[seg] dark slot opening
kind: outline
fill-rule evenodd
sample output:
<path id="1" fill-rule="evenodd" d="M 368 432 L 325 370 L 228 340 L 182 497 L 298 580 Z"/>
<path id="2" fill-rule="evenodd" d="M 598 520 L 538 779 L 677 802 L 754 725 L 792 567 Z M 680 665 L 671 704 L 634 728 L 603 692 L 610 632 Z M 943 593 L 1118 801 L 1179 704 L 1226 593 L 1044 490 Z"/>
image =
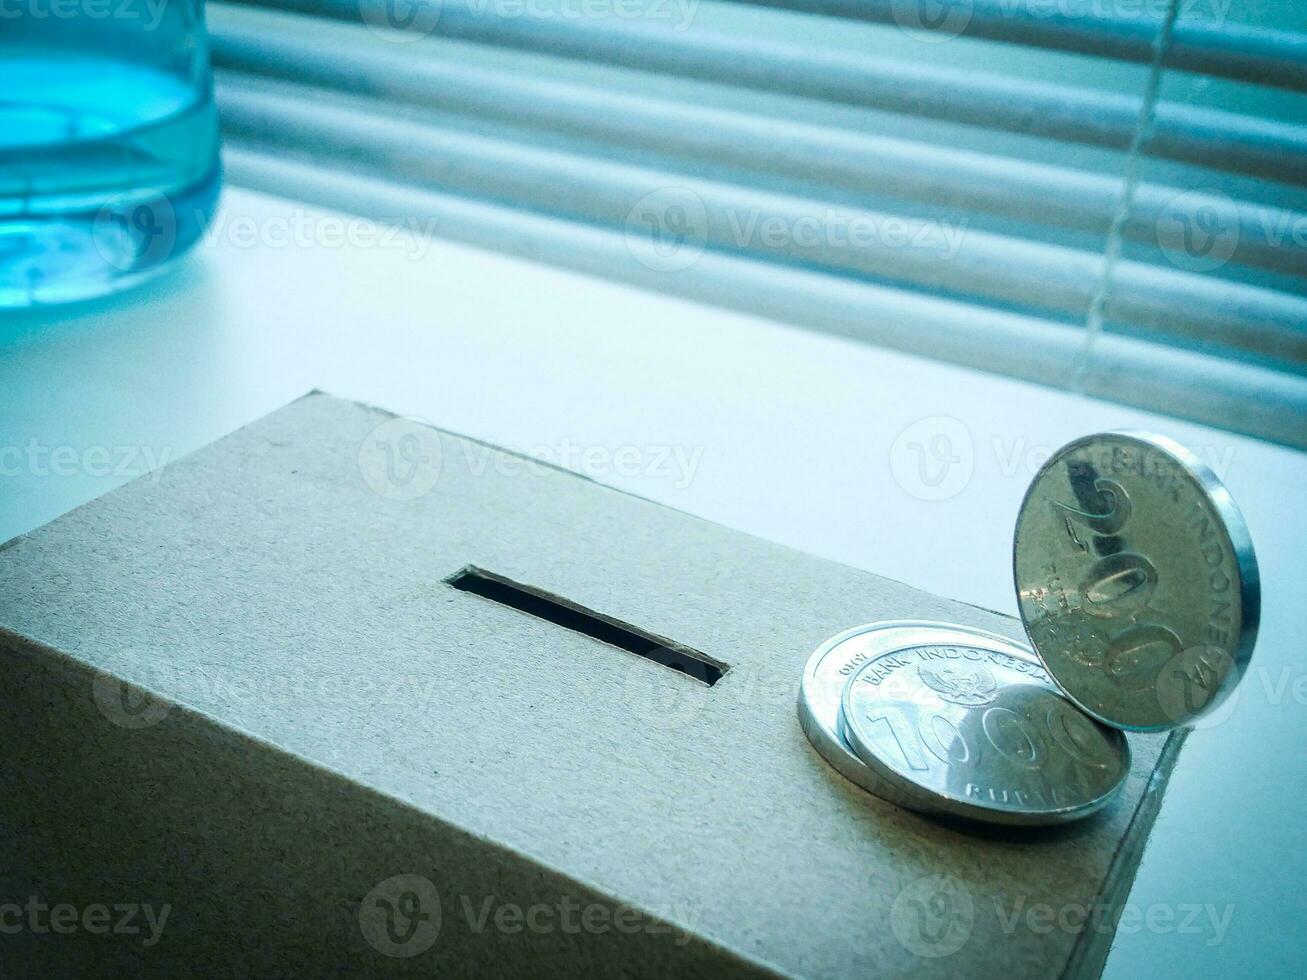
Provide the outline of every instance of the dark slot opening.
<path id="1" fill-rule="evenodd" d="M 630 626 L 603 617 L 591 611 L 476 568 L 469 566 L 445 581 L 455 589 L 483 597 L 567 629 L 583 634 L 665 666 L 712 686 L 723 676 L 727 666 L 699 652 L 662 638 L 655 637 Z"/>

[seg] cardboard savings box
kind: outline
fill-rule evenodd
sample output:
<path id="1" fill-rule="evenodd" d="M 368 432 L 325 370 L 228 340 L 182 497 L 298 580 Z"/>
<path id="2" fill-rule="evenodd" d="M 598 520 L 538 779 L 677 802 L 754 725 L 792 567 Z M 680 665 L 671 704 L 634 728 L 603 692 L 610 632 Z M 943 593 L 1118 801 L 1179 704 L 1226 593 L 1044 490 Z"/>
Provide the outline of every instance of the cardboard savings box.
<path id="1" fill-rule="evenodd" d="M 739 975 L 918 977 L 1093 975 L 1100 969 L 1180 740 L 1132 736 L 1133 767 L 1121 797 L 1094 818 L 1055 830 L 984 830 L 935 822 L 882 801 L 844 780 L 810 745 L 795 714 L 796 689 L 808 654 L 838 630 L 879 619 L 938 619 L 1020 636 L 1015 621 L 748 536 L 447 433 L 316 392 L 206 448 L 9 543 L 0 552 L 0 652 L 3 674 L 0 818 L 9 854 L 0 873 L 0 973 L 6 976 Z"/>

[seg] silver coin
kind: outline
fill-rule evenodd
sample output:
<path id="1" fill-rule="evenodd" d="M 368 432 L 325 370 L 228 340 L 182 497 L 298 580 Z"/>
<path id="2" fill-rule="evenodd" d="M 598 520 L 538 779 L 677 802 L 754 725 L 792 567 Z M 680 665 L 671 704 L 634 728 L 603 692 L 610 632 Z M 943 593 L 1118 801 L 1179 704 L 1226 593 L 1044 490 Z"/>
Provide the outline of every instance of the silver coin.
<path id="1" fill-rule="evenodd" d="M 885 621 L 848 629 L 827 640 L 812 654 L 805 667 L 798 697 L 798 714 L 803 730 L 822 757 L 851 782 L 883 798 L 919 810 L 936 811 L 925 798 L 879 767 L 871 768 L 858 757 L 840 731 L 841 699 L 846 684 L 861 665 L 896 650 L 924 644 L 978 646 L 1021 656 L 1038 667 L 1031 651 L 1004 637 L 979 629 L 926 621 Z M 1017 822 L 1045 822 L 1037 819 Z"/>
<path id="2" fill-rule="evenodd" d="M 842 692 L 840 733 L 862 762 L 881 779 L 879 793 L 904 806 L 925 812 L 1003 824 L 1031 825 L 1060 823 L 1084 817 L 1101 808 L 1119 791 L 1130 766 L 1130 752 L 1123 735 L 1088 718 L 1059 693 L 1032 652 L 1008 640 L 978 636 L 956 627 L 951 636 L 911 642 L 868 658 L 857 667 Z"/>
<path id="3" fill-rule="evenodd" d="M 946 637 L 954 635 L 950 626 L 924 621 L 896 620 L 878 622 L 848 629 L 828 639 L 810 656 L 803 673 L 797 704 L 801 727 L 823 758 L 847 779 L 864 789 L 877 793 L 881 780 L 853 752 L 838 731 L 841 695 L 844 687 L 858 666 L 870 658 L 920 637 Z M 997 635 L 976 631 L 977 635 L 1000 639 Z"/>
<path id="4" fill-rule="evenodd" d="M 1156 732 L 1190 723 L 1218 706 L 1242 677 L 1252 654 L 1259 615 L 1260 593 L 1255 555 L 1243 518 L 1218 478 L 1190 452 L 1167 438 L 1145 433 L 1113 432 L 1081 438 L 1060 449 L 1036 475 L 1020 508 L 1014 543 L 1014 574 L 1021 616 L 1034 649 L 1063 693 L 1089 715 L 1116 728 Z"/>

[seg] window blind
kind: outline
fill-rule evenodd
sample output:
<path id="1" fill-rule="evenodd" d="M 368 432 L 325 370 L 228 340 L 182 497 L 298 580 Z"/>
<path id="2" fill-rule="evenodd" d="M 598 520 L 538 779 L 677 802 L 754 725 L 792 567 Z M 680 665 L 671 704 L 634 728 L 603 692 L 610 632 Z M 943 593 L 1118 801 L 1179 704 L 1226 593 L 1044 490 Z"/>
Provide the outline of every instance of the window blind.
<path id="1" fill-rule="evenodd" d="M 1265 25 L 1266 9 L 1211 6 L 1095 0 L 782 0 L 717 4 L 687 0 L 361 0 L 261 0 L 207 8 L 230 177 L 235 182 L 373 217 L 435 229 L 437 234 L 830 332 L 1307 447 L 1307 15 Z"/>

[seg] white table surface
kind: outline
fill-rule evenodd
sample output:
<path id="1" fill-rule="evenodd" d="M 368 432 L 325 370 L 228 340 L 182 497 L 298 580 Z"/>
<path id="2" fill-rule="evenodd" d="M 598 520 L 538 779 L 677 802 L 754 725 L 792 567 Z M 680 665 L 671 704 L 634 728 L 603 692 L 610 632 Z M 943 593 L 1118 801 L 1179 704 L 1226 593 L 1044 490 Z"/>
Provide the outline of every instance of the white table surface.
<path id="1" fill-rule="evenodd" d="M 1178 421 L 881 350 L 446 242 L 375 235 L 364 222 L 232 188 L 211 233 L 179 270 L 133 293 L 70 310 L 0 314 L 0 540 L 26 532 L 161 462 L 198 448 L 315 387 L 422 418 L 442 427 L 559 461 L 603 481 L 713 520 L 958 599 L 1015 614 L 1010 572 L 1011 528 L 1024 487 L 1046 454 L 1077 435 L 1104 428 L 1143 427 L 1171 434 L 1209 459 L 1243 508 L 1256 543 L 1264 582 L 1264 619 L 1257 651 L 1234 708 L 1191 736 L 1173 778 L 1107 966 L 1107 976 L 1307 975 L 1307 954 L 1296 933 L 1307 915 L 1306 738 L 1307 552 L 1307 455 Z"/>

